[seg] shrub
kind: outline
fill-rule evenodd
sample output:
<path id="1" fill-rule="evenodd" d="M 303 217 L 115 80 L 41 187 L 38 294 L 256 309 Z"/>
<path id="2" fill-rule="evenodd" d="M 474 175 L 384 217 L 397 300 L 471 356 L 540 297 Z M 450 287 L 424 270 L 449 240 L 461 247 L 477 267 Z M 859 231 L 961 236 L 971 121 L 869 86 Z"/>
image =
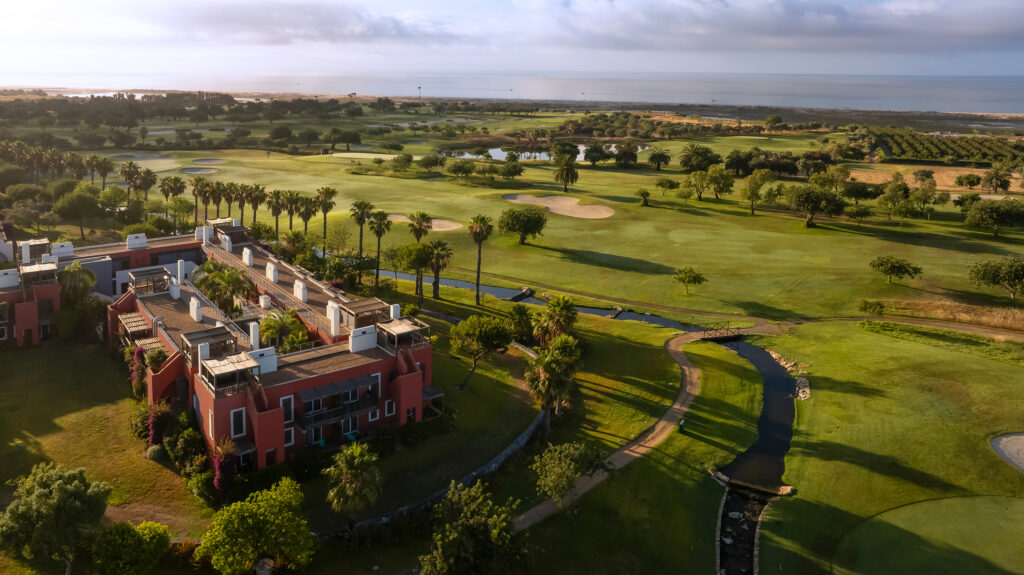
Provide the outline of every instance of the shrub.
<path id="1" fill-rule="evenodd" d="M 162 348 L 157 348 L 149 351 L 145 356 L 146 365 L 153 370 L 157 369 L 165 362 L 168 357 L 166 351 Z"/>
<path id="2" fill-rule="evenodd" d="M 156 462 L 161 462 L 167 459 L 167 454 L 166 450 L 162 444 L 157 444 L 149 446 L 146 455 L 149 460 Z"/>
<path id="3" fill-rule="evenodd" d="M 227 492 L 226 501 L 242 501 L 253 493 L 269 489 L 284 477 L 290 475 L 288 467 L 280 465 L 269 467 L 236 475 Z M 326 458 L 320 457 L 322 463 Z"/>
<path id="4" fill-rule="evenodd" d="M 166 556 L 170 548 L 171 534 L 167 526 L 165 525 L 153 522 L 143 522 L 136 527 L 136 531 L 140 537 L 141 545 L 147 559 L 155 565 Z"/>
<path id="5" fill-rule="evenodd" d="M 192 428 L 187 428 L 177 434 L 166 438 L 164 444 L 171 460 L 182 475 L 187 477 L 205 468 L 206 462 L 206 449 L 204 440 L 198 431 Z"/>
<path id="6" fill-rule="evenodd" d="M 93 561 L 96 573 L 100 575 L 119 575 L 125 573 L 141 573 L 151 568 L 155 561 L 146 556 L 146 552 L 142 539 L 136 530 L 130 523 L 120 522 L 103 531 L 93 546 Z"/>
<path id="7" fill-rule="evenodd" d="M 406 306 L 404 315 L 412 317 L 419 315 L 420 311 L 420 306 L 413 303 Z"/>
<path id="8" fill-rule="evenodd" d="M 123 234 L 126 237 L 132 234 L 145 234 L 149 238 L 159 237 L 162 235 L 159 229 L 148 223 L 135 224 L 131 224 L 124 227 Z"/>
<path id="9" fill-rule="evenodd" d="M 129 425 L 133 435 L 139 439 L 148 439 L 149 435 L 148 419 L 150 410 L 148 403 L 143 401 L 137 403 L 130 416 Z"/>
<path id="10" fill-rule="evenodd" d="M 183 566 L 192 567 L 196 566 L 195 551 L 198 546 L 197 543 L 191 540 L 183 540 L 170 544 L 169 552 L 172 559 Z"/>
<path id="11" fill-rule="evenodd" d="M 155 216 L 149 218 L 145 223 L 148 225 L 152 226 L 159 231 L 161 235 L 171 235 L 174 231 L 174 223 L 170 220 L 160 217 Z"/>
<path id="12" fill-rule="evenodd" d="M 206 471 L 198 472 L 191 475 L 186 481 L 186 486 L 192 494 L 209 503 L 215 501 L 216 493 L 213 480 L 214 476 L 212 471 Z"/>
<path id="13" fill-rule="evenodd" d="M 258 241 L 268 241 L 276 239 L 273 226 L 262 222 L 254 222 L 248 225 L 252 239 Z"/>

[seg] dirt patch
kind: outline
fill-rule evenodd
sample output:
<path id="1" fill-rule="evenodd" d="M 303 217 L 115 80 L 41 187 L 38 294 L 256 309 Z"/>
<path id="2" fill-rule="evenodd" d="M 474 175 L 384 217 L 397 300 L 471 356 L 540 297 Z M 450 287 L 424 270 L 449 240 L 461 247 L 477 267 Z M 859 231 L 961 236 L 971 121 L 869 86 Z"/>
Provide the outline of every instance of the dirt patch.
<path id="1" fill-rule="evenodd" d="M 991 444 L 996 453 L 1011 465 L 1024 473 L 1024 433 L 1017 433 L 1000 436 L 992 439 Z"/>
<path id="2" fill-rule="evenodd" d="M 449 231 L 461 228 L 463 224 L 449 220 L 436 218 L 432 218 L 432 231 Z M 409 218 L 403 215 L 397 214 L 391 214 L 387 217 L 390 221 L 398 223 L 406 223 L 410 222 Z"/>
<path id="3" fill-rule="evenodd" d="M 203 159 L 197 159 L 193 160 L 193 163 L 198 164 L 206 165 L 211 164 L 221 164 L 226 161 L 222 159 L 210 158 L 205 158 Z"/>
<path id="4" fill-rule="evenodd" d="M 219 171 L 218 169 L 210 168 L 183 168 L 181 171 L 186 174 L 195 175 L 210 175 L 218 173 Z"/>
<path id="5" fill-rule="evenodd" d="M 578 218 L 591 219 L 601 219 L 611 217 L 616 212 L 611 207 L 600 205 L 578 205 L 580 199 L 566 196 L 533 196 L 525 194 L 502 195 L 502 199 L 513 202 L 539 205 L 554 213 Z"/>
<path id="6" fill-rule="evenodd" d="M 140 503 L 130 503 L 122 505 L 108 506 L 104 518 L 112 522 L 129 522 L 136 525 L 145 521 L 151 521 L 167 525 L 173 534 L 182 535 L 188 532 L 189 527 L 181 517 L 162 507 Z"/>

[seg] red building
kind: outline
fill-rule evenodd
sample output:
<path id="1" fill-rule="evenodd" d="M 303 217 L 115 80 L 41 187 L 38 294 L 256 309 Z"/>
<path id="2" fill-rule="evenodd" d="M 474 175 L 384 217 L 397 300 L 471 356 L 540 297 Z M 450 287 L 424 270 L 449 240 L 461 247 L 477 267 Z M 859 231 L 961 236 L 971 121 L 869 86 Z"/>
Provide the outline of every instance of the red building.
<path id="1" fill-rule="evenodd" d="M 54 314 L 60 310 L 60 286 L 57 280 L 57 265 L 53 263 L 36 263 L 0 270 L 0 346 L 20 346 L 36 344 L 51 336 L 51 321 Z"/>
<path id="2" fill-rule="evenodd" d="M 158 268 L 131 273 L 127 292 L 108 308 L 110 343 L 165 349 L 169 359 L 146 375 L 150 402 L 166 399 L 191 408 L 211 450 L 220 439 L 231 438 L 244 468 L 272 465 L 305 446 L 323 446 L 351 441 L 385 425 L 400 425 L 441 415 L 443 395 L 431 388 L 432 351 L 427 326 L 413 318 L 401 317 L 398 309 L 375 298 L 354 301 L 246 240 L 243 228 L 225 226 L 215 229 L 200 227 L 204 254 L 243 271 L 256 284 L 256 292 L 236 303 L 241 312 L 229 318 L 192 285 L 184 272 L 186 262 L 181 261 L 176 274 Z M 289 354 L 259 343 L 259 325 L 269 314 L 294 309 L 309 333 L 309 342 Z M 208 242 L 215 232 L 219 246 Z"/>

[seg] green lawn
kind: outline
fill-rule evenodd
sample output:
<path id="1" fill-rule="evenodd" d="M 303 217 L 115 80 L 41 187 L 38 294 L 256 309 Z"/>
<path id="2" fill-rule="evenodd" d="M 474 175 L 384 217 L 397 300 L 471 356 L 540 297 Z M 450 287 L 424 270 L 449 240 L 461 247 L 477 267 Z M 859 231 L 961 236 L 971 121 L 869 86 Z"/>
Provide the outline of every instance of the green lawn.
<path id="1" fill-rule="evenodd" d="M 1018 409 L 1024 399 L 1024 367 L 982 356 L 970 348 L 952 349 L 946 336 L 937 330 L 931 343 L 916 331 L 910 339 L 868 331 L 851 322 L 801 325 L 786 336 L 766 338 L 761 342 L 790 358 L 810 364 L 811 399 L 798 403 L 797 424 L 784 480 L 797 489 L 796 496 L 780 500 L 770 507 L 762 528 L 760 566 L 763 573 L 828 573 L 833 563 L 845 573 L 987 573 L 1024 572 L 1023 524 L 1016 520 L 1001 521 L 997 541 L 1008 541 L 1009 548 L 994 545 L 989 517 L 1012 515 L 992 509 L 998 500 L 953 504 L 921 505 L 921 501 L 968 496 L 1014 497 L 1013 510 L 1024 497 L 1024 476 L 997 456 L 988 443 L 993 436 L 1024 430 L 1024 417 Z M 904 513 L 891 511 L 909 505 Z"/>

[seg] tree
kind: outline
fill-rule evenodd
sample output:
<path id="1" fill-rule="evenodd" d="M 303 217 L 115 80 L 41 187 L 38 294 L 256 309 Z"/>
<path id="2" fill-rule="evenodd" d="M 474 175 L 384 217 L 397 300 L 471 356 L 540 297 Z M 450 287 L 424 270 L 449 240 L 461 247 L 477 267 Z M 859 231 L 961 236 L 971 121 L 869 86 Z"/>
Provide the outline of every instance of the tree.
<path id="1" fill-rule="evenodd" d="M 885 306 L 882 301 L 864 299 L 859 302 L 857 309 L 866 315 L 864 316 L 882 316 L 885 311 Z M 867 317 L 865 319 L 867 322 Z"/>
<path id="2" fill-rule="evenodd" d="M 118 166 L 117 170 L 125 184 L 129 193 L 137 188 L 135 187 L 142 173 L 141 167 L 133 161 L 129 161 L 123 163 Z"/>
<path id="3" fill-rule="evenodd" d="M 136 191 L 142 191 L 144 194 L 144 200 L 148 200 L 148 195 L 150 190 L 158 181 L 158 177 L 154 171 L 146 167 L 139 175 L 136 182 Z"/>
<path id="4" fill-rule="evenodd" d="M 568 442 L 556 445 L 550 443 L 542 453 L 534 457 L 531 468 L 537 475 L 537 482 L 536 486 L 538 494 L 555 502 L 558 507 L 562 508 L 565 501 L 572 493 L 576 483 L 583 475 L 594 469 L 598 461 L 592 450 L 583 442 Z"/>
<path id="5" fill-rule="evenodd" d="M 67 266 L 58 273 L 58 281 L 61 287 L 61 300 L 62 306 L 75 307 L 88 297 L 96 283 L 96 275 L 92 270 L 82 267 L 81 261 L 77 260 Z"/>
<path id="6" fill-rule="evenodd" d="M 478 366 L 479 360 L 492 353 L 509 345 L 512 340 L 512 334 L 507 324 L 494 316 L 472 315 L 451 328 L 451 348 L 453 353 L 465 355 L 471 359 L 471 368 L 466 377 L 460 385 L 460 390 L 467 390 L 470 379 Z"/>
<path id="7" fill-rule="evenodd" d="M 159 188 L 166 202 L 170 202 L 170 198 L 175 198 L 183 194 L 186 190 L 186 183 L 180 176 L 170 176 L 164 178 L 160 181 Z M 165 216 L 168 214 L 165 210 Z"/>
<path id="8" fill-rule="evenodd" d="M 381 241 L 383 236 L 390 231 L 392 223 L 385 211 L 376 211 L 370 215 L 367 221 L 371 232 L 377 237 L 376 264 L 374 286 L 378 285 L 379 279 L 381 256 Z"/>
<path id="9" fill-rule="evenodd" d="M 625 168 L 629 168 L 637 162 L 639 146 L 631 139 L 623 141 L 616 145 L 615 150 L 615 161 L 617 166 Z"/>
<path id="10" fill-rule="evenodd" d="M 93 564 L 98 575 L 121 575 L 127 573 L 147 573 L 167 554 L 170 544 L 170 533 L 167 526 L 151 522 L 143 522 L 137 528 L 126 522 L 119 522 L 104 530 L 92 548 Z"/>
<path id="11" fill-rule="evenodd" d="M 304 235 L 308 234 L 308 223 L 319 212 L 319 205 L 316 198 L 303 196 L 301 199 L 298 206 L 298 214 L 304 226 L 303 231 Z"/>
<path id="12" fill-rule="evenodd" d="M 474 161 L 467 159 L 452 160 L 448 165 L 448 172 L 460 179 L 466 178 L 474 172 Z"/>
<path id="13" fill-rule="evenodd" d="M 267 203 L 268 207 L 271 211 L 271 213 L 275 220 L 275 238 L 279 238 L 279 217 L 285 210 L 287 205 L 284 192 L 280 190 L 273 190 L 268 194 Z"/>
<path id="14" fill-rule="evenodd" d="M 412 213 L 408 217 L 409 221 L 408 226 L 417 243 L 432 230 L 432 217 L 422 211 Z"/>
<path id="15" fill-rule="evenodd" d="M 533 324 L 532 315 L 528 308 L 524 304 L 516 303 L 511 306 L 508 312 L 508 317 L 509 325 L 515 341 L 525 345 L 531 344 L 533 340 Z"/>
<path id="16" fill-rule="evenodd" d="M 971 283 L 976 286 L 998 287 L 1007 291 L 1011 301 L 1015 301 L 1016 296 L 1019 292 L 1024 291 L 1024 256 L 1014 255 L 997 260 L 990 260 L 976 263 L 970 267 L 968 276 Z"/>
<path id="17" fill-rule="evenodd" d="M 575 376 L 581 365 L 581 353 L 578 340 L 567 334 L 561 334 L 548 341 L 548 346 L 540 351 L 529 363 L 524 376 L 529 389 L 545 411 L 544 430 L 550 430 L 550 410 L 553 409 L 556 416 L 561 416 L 563 408 L 568 402 L 576 387 Z"/>
<path id="18" fill-rule="evenodd" d="M 307 128 L 300 131 L 298 135 L 298 139 L 305 142 L 307 147 L 311 146 L 312 142 L 317 141 L 320 137 L 320 132 L 315 129 L 311 128 Z"/>
<path id="19" fill-rule="evenodd" d="M 291 140 L 294 136 L 292 130 L 286 126 L 275 126 L 269 133 L 269 139 L 286 142 Z"/>
<path id="20" fill-rule="evenodd" d="M 827 166 L 825 170 L 810 175 L 809 179 L 809 183 L 821 190 L 842 196 L 845 195 L 845 189 L 850 179 L 850 171 L 843 166 L 837 165 Z"/>
<path id="21" fill-rule="evenodd" d="M 677 269 L 673 277 L 674 281 L 683 285 L 686 295 L 689 295 L 690 286 L 697 286 L 702 285 L 708 281 L 702 272 L 697 271 L 695 268 L 688 266 Z"/>
<path id="22" fill-rule="evenodd" d="M 440 273 L 449 266 L 454 253 L 453 248 L 444 240 L 438 239 L 427 244 L 432 254 L 430 266 L 433 273 L 432 296 L 435 299 L 440 299 Z"/>
<path id="23" fill-rule="evenodd" d="M 505 209 L 499 218 L 498 227 L 502 233 L 511 233 L 519 235 L 519 245 L 525 244 L 528 237 L 532 239 L 541 235 L 548 220 L 545 209 L 535 206 L 522 207 Z"/>
<path id="24" fill-rule="evenodd" d="M 882 192 L 879 188 L 879 186 L 851 180 L 844 185 L 842 191 L 842 196 L 849 199 L 853 200 L 856 206 L 861 200 L 869 200 L 877 198 Z"/>
<path id="25" fill-rule="evenodd" d="M 485 215 L 476 215 L 470 221 L 467 230 L 471 238 L 477 246 L 477 260 L 475 282 L 475 301 L 476 305 L 480 306 L 480 280 L 482 260 L 482 245 L 490 236 L 493 232 L 494 228 L 489 217 Z"/>
<path id="26" fill-rule="evenodd" d="M 247 196 L 248 202 L 252 209 L 252 221 L 254 225 L 257 223 L 257 214 L 258 208 L 268 200 L 268 194 L 265 188 L 265 186 L 257 184 L 250 184 Z M 244 226 L 244 212 L 243 210 L 242 219 L 242 223 Z"/>
<path id="27" fill-rule="evenodd" d="M 866 205 L 855 205 L 847 208 L 845 211 L 847 217 L 851 220 L 857 222 L 858 227 L 860 227 L 863 221 L 873 215 L 873 211 L 872 208 Z"/>
<path id="28" fill-rule="evenodd" d="M 260 341 L 264 346 L 273 343 L 275 347 L 281 346 L 282 342 L 287 340 L 292 344 L 300 344 L 308 338 L 308 332 L 294 309 L 290 309 L 286 311 L 275 310 L 263 318 L 260 322 L 259 331 Z"/>
<path id="29" fill-rule="evenodd" d="M 982 186 L 990 191 L 994 194 L 1001 192 L 1006 192 L 1010 189 L 1012 174 L 1009 169 L 1000 164 L 993 164 L 991 168 L 985 172 L 981 182 Z"/>
<path id="30" fill-rule="evenodd" d="M 34 466 L 29 474 L 18 479 L 15 484 L 14 499 L 0 515 L 0 547 L 12 554 L 28 559 L 47 557 L 64 563 L 66 575 L 70 575 L 73 562 L 92 533 L 96 531 L 105 512 L 110 488 L 107 484 L 87 481 L 84 469 L 66 470 L 53 463 L 41 463 Z"/>
<path id="31" fill-rule="evenodd" d="M 296 191 L 291 190 L 284 192 L 283 198 L 284 202 L 284 210 L 288 213 L 289 221 L 289 231 L 292 231 L 293 227 L 293 218 L 295 213 L 299 211 L 302 201 L 302 196 Z"/>
<path id="32" fill-rule="evenodd" d="M 91 218 L 99 216 L 100 209 L 96 198 L 89 194 L 81 191 L 76 191 L 61 198 L 54 206 L 53 211 L 64 220 L 76 223 L 80 229 L 81 239 L 85 240 L 84 228 L 85 222 Z"/>
<path id="33" fill-rule="evenodd" d="M 433 256 L 432 252 L 426 244 L 416 243 L 401 246 L 399 249 L 398 259 L 402 266 L 406 271 L 411 272 L 415 275 L 415 292 L 418 297 L 418 302 L 421 306 L 424 297 L 422 284 L 424 271 L 430 268 L 431 263 Z"/>
<path id="34" fill-rule="evenodd" d="M 878 256 L 868 264 L 871 269 L 887 277 L 887 283 L 891 284 L 894 277 L 901 280 L 907 277 L 913 279 L 922 274 L 921 268 L 904 259 L 893 256 Z"/>
<path id="35" fill-rule="evenodd" d="M 302 514 L 302 490 L 293 479 L 285 477 L 268 490 L 252 493 L 243 501 L 237 502 L 220 510 L 214 515 L 210 525 L 202 537 L 202 543 L 196 550 L 196 558 L 209 559 L 216 570 L 226 575 L 233 575 L 252 571 L 256 563 L 267 556 L 275 560 L 275 568 L 299 569 L 309 564 L 314 554 L 316 540 Z"/>
<path id="36" fill-rule="evenodd" d="M 534 334 L 541 345 L 546 345 L 560 335 L 571 335 L 573 329 L 578 318 L 578 313 L 571 299 L 566 296 L 558 296 L 543 308 L 534 326 Z"/>
<path id="37" fill-rule="evenodd" d="M 649 205 L 650 192 L 645 188 L 641 187 L 634 195 L 639 198 L 641 202 L 640 205 L 643 207 L 648 207 Z"/>
<path id="38" fill-rule="evenodd" d="M 488 567 L 497 565 L 506 568 L 519 559 L 522 548 L 521 537 L 516 534 L 514 527 L 514 514 L 519 501 L 509 500 L 503 505 L 496 504 L 486 492 L 484 483 L 478 481 L 470 488 L 452 481 L 445 497 L 434 509 L 435 520 L 438 526 L 433 534 L 430 553 L 419 557 L 421 575 L 468 575 L 486 571 Z"/>
<path id="39" fill-rule="evenodd" d="M 198 207 L 200 200 L 204 197 L 207 186 L 207 182 L 206 179 L 200 176 L 194 176 L 188 181 L 191 188 L 194 199 L 194 223 L 198 224 Z"/>
<path id="40" fill-rule="evenodd" d="M 567 194 L 569 185 L 575 185 L 579 178 L 579 173 L 576 167 L 575 161 L 575 157 L 565 156 L 558 159 L 552 172 L 555 181 L 563 185 L 563 192 Z"/>
<path id="41" fill-rule="evenodd" d="M 334 511 L 351 515 L 369 507 L 377 501 L 383 489 L 383 476 L 378 465 L 378 456 L 365 443 L 355 442 L 341 448 L 333 457 L 331 466 L 322 472 L 328 479 L 327 502 Z"/>
<path id="42" fill-rule="evenodd" d="M 969 189 L 972 189 L 982 183 L 982 177 L 976 174 L 970 173 L 966 174 L 962 174 L 957 176 L 955 180 L 955 185 L 959 187 L 965 187 Z"/>
<path id="43" fill-rule="evenodd" d="M 773 131 L 783 124 L 781 116 L 773 114 L 768 116 L 764 121 L 765 128 L 769 131 Z"/>
<path id="44" fill-rule="evenodd" d="M 435 168 L 443 167 L 445 163 L 445 158 L 437 153 L 432 152 L 425 155 L 419 160 L 417 162 L 418 165 L 429 173 Z"/>
<path id="45" fill-rule="evenodd" d="M 680 183 L 677 181 L 670 178 L 664 177 L 659 177 L 655 182 L 655 186 L 661 189 L 663 197 L 669 190 L 674 190 L 680 188 Z"/>
<path id="46" fill-rule="evenodd" d="M 775 180 L 773 172 L 768 169 L 758 169 L 749 175 L 745 182 L 745 187 L 742 193 L 742 198 L 749 203 L 751 215 L 755 215 L 755 207 L 763 201 L 761 190 L 765 185 Z"/>
<path id="47" fill-rule="evenodd" d="M 690 195 L 696 194 L 698 201 L 702 201 L 703 194 L 707 191 L 710 186 L 710 180 L 706 171 L 697 171 L 690 174 L 684 178 L 682 185 L 682 191 L 691 193 Z"/>
<path id="48" fill-rule="evenodd" d="M 721 195 L 731 194 L 733 190 L 734 179 L 725 168 L 724 164 L 715 164 L 708 168 L 707 175 L 709 186 L 713 192 L 716 199 L 720 199 Z"/>
<path id="49" fill-rule="evenodd" d="M 713 165 L 720 163 L 722 160 L 721 156 L 717 154 L 710 148 L 700 144 L 692 143 L 687 145 L 679 155 L 679 162 L 684 171 L 691 172 L 697 172 L 706 171 Z"/>
<path id="50" fill-rule="evenodd" d="M 1005 198 L 1001 200 L 991 200 L 981 199 L 971 204 L 964 222 L 969 226 L 992 229 L 994 236 L 999 237 L 999 228 L 1008 226 L 1021 225 L 1024 221 L 1024 205 L 1016 199 Z"/>
<path id="51" fill-rule="evenodd" d="M 99 194 L 98 201 L 100 207 L 105 211 L 114 212 L 127 200 L 129 195 L 127 191 L 115 185 L 111 185 L 106 188 Z"/>
<path id="52" fill-rule="evenodd" d="M 101 188 L 105 188 L 107 176 L 114 171 L 113 161 L 109 158 L 101 156 L 95 164 L 95 171 L 101 178 Z"/>
<path id="53" fill-rule="evenodd" d="M 607 160 L 611 156 L 608 152 L 606 145 L 597 140 L 592 140 L 587 145 L 584 152 L 584 160 L 591 163 L 592 166 L 596 166 L 597 163 Z"/>
<path id="54" fill-rule="evenodd" d="M 651 148 L 647 159 L 648 163 L 656 167 L 656 171 L 660 171 L 661 165 L 664 164 L 668 165 L 671 161 L 671 156 L 663 147 L 655 147 Z"/>
<path id="55" fill-rule="evenodd" d="M 791 208 L 805 214 L 805 228 L 817 227 L 813 217 L 821 213 L 830 217 L 841 215 L 845 208 L 845 202 L 835 194 L 811 187 L 794 186 L 788 189 L 788 200 Z"/>
<path id="56" fill-rule="evenodd" d="M 255 285 L 242 270 L 223 264 L 211 258 L 195 269 L 192 275 L 192 283 L 222 310 L 230 310 L 235 308 L 234 300 L 256 291 Z"/>

